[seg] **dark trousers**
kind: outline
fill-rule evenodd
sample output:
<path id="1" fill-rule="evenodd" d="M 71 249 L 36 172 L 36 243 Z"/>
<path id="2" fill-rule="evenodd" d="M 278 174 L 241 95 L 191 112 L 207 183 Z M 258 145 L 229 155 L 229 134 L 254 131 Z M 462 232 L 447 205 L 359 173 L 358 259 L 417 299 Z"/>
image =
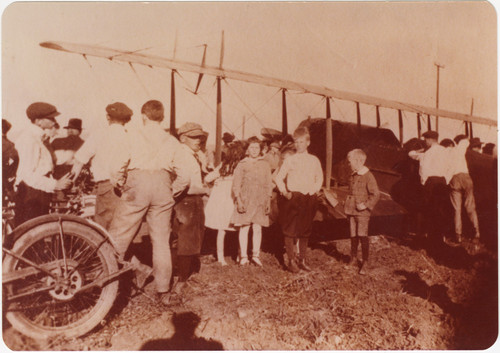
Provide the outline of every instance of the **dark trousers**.
<path id="1" fill-rule="evenodd" d="M 49 213 L 50 205 L 52 194 L 32 188 L 23 182 L 21 182 L 18 186 L 16 198 L 15 215 L 14 221 L 16 227 L 29 220 Z"/>
<path id="2" fill-rule="evenodd" d="M 429 236 L 433 240 L 441 240 L 446 230 L 446 225 L 449 218 L 449 194 L 447 185 L 444 177 L 434 177 L 434 176 L 427 179 L 423 189 L 424 203 L 424 208 L 423 212 L 425 220 L 424 221 L 426 225 L 426 230 Z"/>

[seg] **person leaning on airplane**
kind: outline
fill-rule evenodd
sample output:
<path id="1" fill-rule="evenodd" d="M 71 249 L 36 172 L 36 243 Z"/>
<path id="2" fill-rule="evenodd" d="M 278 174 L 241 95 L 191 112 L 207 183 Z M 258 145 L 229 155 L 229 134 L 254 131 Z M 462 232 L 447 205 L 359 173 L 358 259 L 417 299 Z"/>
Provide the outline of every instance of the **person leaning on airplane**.
<path id="1" fill-rule="evenodd" d="M 48 103 L 42 102 L 36 102 L 27 107 L 26 113 L 32 124 L 23 131 L 22 135 L 18 138 L 15 145 L 19 155 L 19 163 L 16 180 L 17 188 L 15 216 L 15 222 L 16 226 L 30 219 L 49 213 L 50 202 L 52 193 L 57 190 L 63 190 L 71 185 L 71 176 L 69 172 L 57 180 L 51 177 L 54 166 L 53 159 L 49 150 L 44 143 L 48 132 L 57 124 L 55 117 L 60 114 L 54 106 Z"/>

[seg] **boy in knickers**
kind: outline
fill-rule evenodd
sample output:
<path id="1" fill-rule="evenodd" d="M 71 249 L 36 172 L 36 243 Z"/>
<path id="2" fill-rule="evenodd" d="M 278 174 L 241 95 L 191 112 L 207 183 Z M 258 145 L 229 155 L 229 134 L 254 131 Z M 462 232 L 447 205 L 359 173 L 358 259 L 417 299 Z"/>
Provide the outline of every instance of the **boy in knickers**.
<path id="1" fill-rule="evenodd" d="M 360 149 L 354 149 L 348 153 L 347 158 L 352 170 L 349 183 L 349 194 L 345 202 L 345 213 L 348 217 L 350 224 L 351 250 L 351 257 L 350 262 L 353 263 L 357 258 L 358 245 L 361 241 L 362 256 L 362 260 L 359 271 L 360 274 L 366 274 L 366 265 L 369 255 L 369 247 L 368 228 L 370 216 L 372 211 L 379 199 L 380 195 L 377 183 L 373 175 L 365 165 L 366 155 L 364 151 Z"/>

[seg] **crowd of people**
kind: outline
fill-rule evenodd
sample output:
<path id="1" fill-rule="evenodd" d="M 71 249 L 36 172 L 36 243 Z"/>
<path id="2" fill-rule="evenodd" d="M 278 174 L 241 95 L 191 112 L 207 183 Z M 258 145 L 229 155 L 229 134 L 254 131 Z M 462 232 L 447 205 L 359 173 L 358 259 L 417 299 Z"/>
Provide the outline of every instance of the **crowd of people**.
<path id="1" fill-rule="evenodd" d="M 307 260 L 308 243 L 323 181 L 323 171 L 319 159 L 307 151 L 312 138 L 305 127 L 296 128 L 289 145 L 279 140 L 265 142 L 254 136 L 245 141 L 234 141 L 234 134 L 224 133 L 220 165 L 214 165 L 212 156 L 206 153 L 207 132 L 196 122 L 185 123 L 173 134 L 162 127 L 164 108 L 160 101 L 150 100 L 141 107 L 141 126 L 128 128 L 133 112 L 126 104 L 119 102 L 109 104 L 105 110 L 107 127 L 89 136 L 85 141 L 81 138 L 82 120 L 73 117 L 65 127 L 68 137 L 54 138 L 59 127 L 55 117 L 60 114 L 55 106 L 42 102 L 32 103 L 25 112 L 32 124 L 21 133 L 15 145 L 5 137 L 11 125 L 3 119 L 3 194 L 15 202 L 15 224 L 19 225 L 27 220 L 49 213 L 50 204 L 55 195 L 70 187 L 85 166 L 90 166 L 95 184 L 96 203 L 94 220 L 107 230 L 120 263 L 130 265 L 136 273 L 135 283 L 140 289 L 152 275 L 159 300 L 164 300 L 172 295 L 181 295 L 199 257 L 206 228 L 217 230 L 217 262 L 227 267 L 224 244 L 226 231 L 238 231 L 239 249 L 238 264 L 242 266 L 252 264 L 263 267 L 260 255 L 263 228 L 275 223 L 279 224 L 288 261 L 286 267 L 292 273 L 311 270 Z M 445 147 L 439 144 L 437 132 L 429 131 L 424 134 L 427 149 L 409 152 L 409 156 L 420 162 L 420 176 L 424 191 L 426 230 L 433 237 L 443 234 L 442 206 L 445 198 L 450 198 L 455 211 L 455 231 L 458 242 L 462 237 L 461 209 L 463 204 L 475 229 L 475 240 L 480 236 L 472 185 L 464 155 L 470 141 L 461 134 Z M 370 216 L 381 196 L 376 179 L 365 165 L 366 155 L 362 149 L 353 149 L 347 156 L 351 171 L 348 196 L 343 207 L 350 223 L 351 247 L 351 264 L 357 263 L 359 274 L 366 274 L 369 255 L 368 231 Z M 144 220 L 147 224 L 152 246 L 152 267 L 142 264 L 130 250 L 130 245 Z M 172 234 L 176 239 L 175 274 L 171 246 Z M 363 260 L 356 262 L 359 243 Z M 252 233 L 251 254 L 248 245 L 250 229 Z"/>

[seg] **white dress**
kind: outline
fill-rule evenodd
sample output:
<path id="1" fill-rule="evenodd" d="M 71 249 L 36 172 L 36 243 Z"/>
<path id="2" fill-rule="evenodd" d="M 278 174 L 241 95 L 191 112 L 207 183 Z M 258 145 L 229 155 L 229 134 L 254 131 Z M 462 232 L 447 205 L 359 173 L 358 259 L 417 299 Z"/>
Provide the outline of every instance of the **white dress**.
<path id="1" fill-rule="evenodd" d="M 232 189 L 233 175 L 229 176 L 216 178 L 214 185 L 205 208 L 205 226 L 212 229 L 221 230 L 230 230 L 232 231 L 236 230 L 232 227 L 231 218 L 234 211 L 234 203 L 232 195 Z"/>

